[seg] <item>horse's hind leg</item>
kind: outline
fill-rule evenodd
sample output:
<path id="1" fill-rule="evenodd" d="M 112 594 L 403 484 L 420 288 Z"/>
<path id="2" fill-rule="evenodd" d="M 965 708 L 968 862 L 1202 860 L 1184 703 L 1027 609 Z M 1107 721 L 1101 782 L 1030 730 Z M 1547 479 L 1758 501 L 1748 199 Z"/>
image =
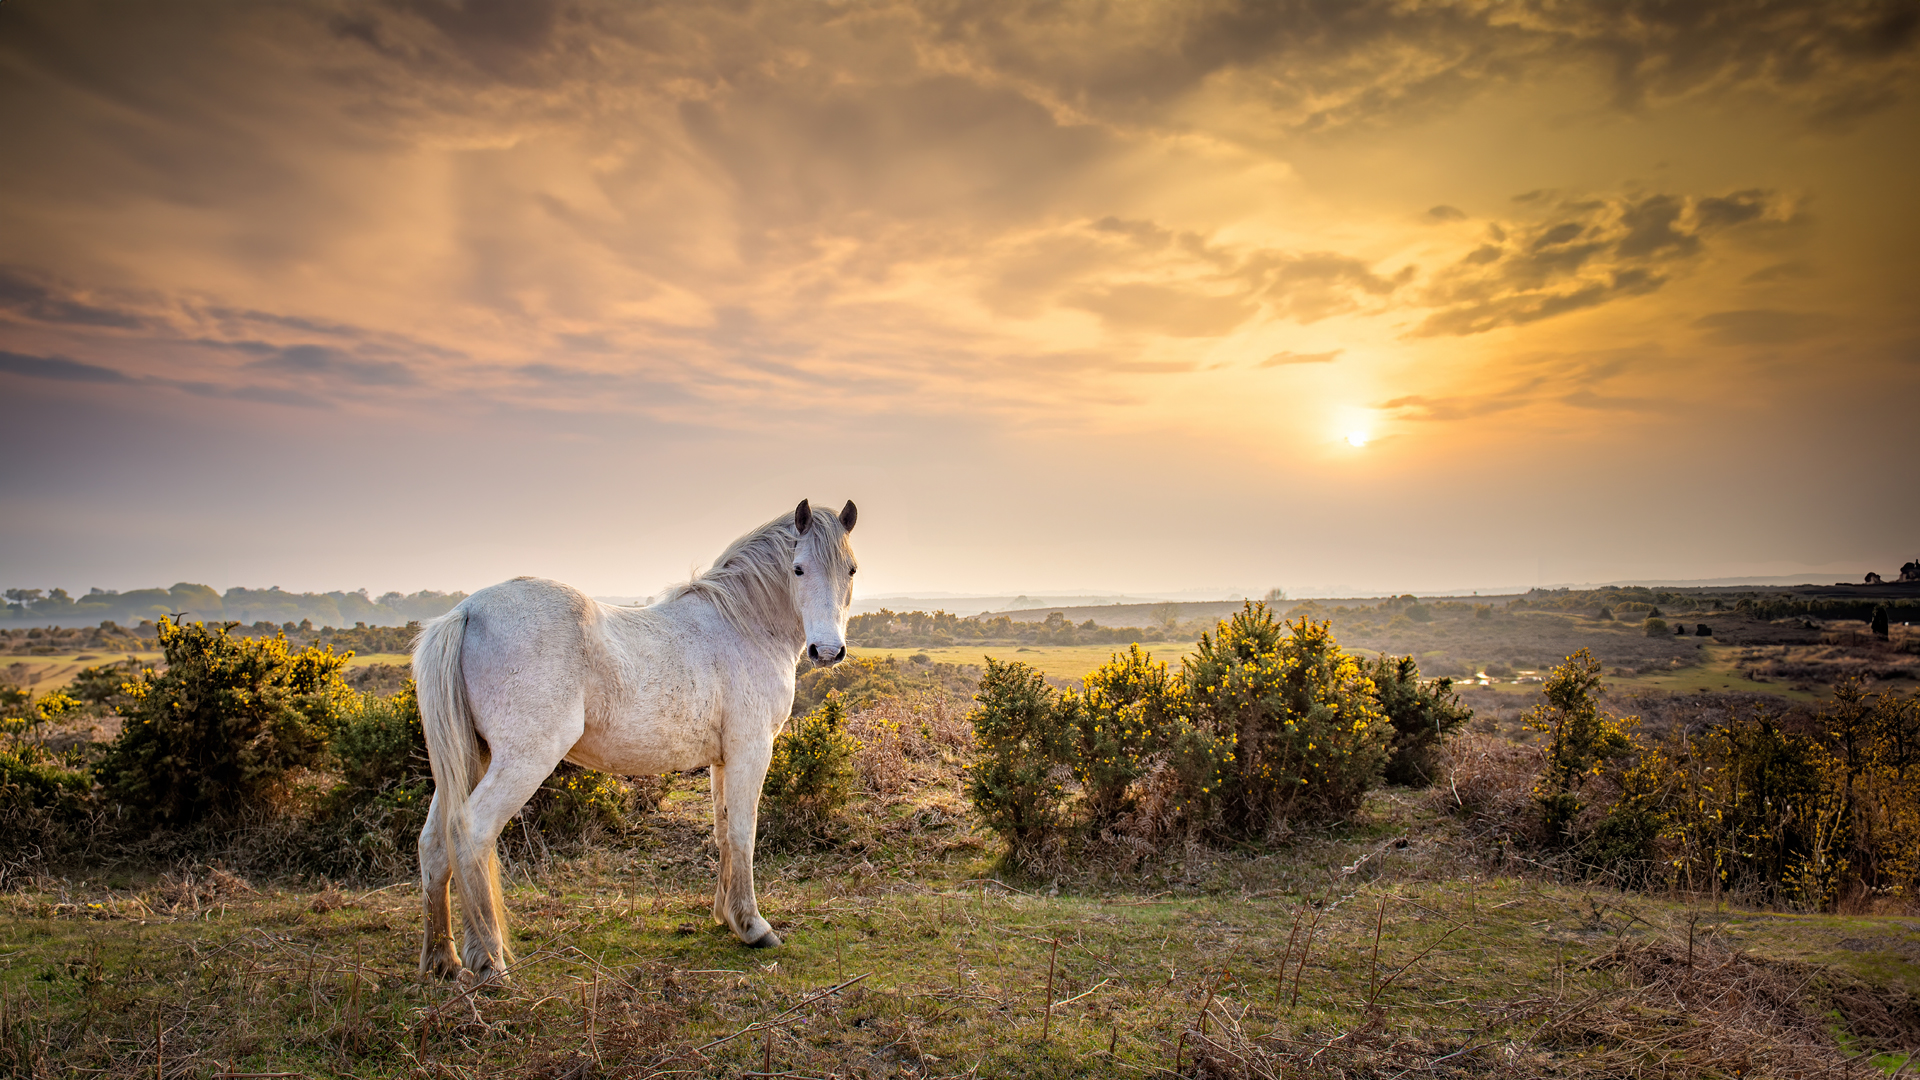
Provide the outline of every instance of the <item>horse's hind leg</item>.
<path id="1" fill-rule="evenodd" d="M 558 747 L 550 755 L 516 756 L 496 747 L 487 773 L 474 790 L 470 801 L 471 829 L 466 850 L 453 855 L 464 861 L 468 871 L 460 874 L 463 885 L 470 880 L 481 886 L 475 895 L 462 898 L 465 917 L 463 957 L 468 968 L 478 977 L 491 978 L 503 973 L 512 962 L 498 862 L 497 840 L 507 821 L 525 805 L 579 735 L 579 724 L 576 720 L 571 738 L 554 740 Z"/>
<path id="2" fill-rule="evenodd" d="M 445 841 L 442 818 L 443 802 L 437 793 L 433 798 L 419 841 L 419 853 L 424 901 L 424 938 L 419 970 L 421 974 L 452 978 L 460 972 L 461 964 L 453 945 L 449 885 L 452 867 Z"/>
<path id="3" fill-rule="evenodd" d="M 721 764 L 712 764 L 709 769 L 714 819 L 714 838 L 718 852 L 717 856 L 718 870 L 712 912 L 715 923 L 728 924 L 726 913 L 731 860 L 730 841 L 727 826 L 727 809 L 725 797 L 725 767 Z"/>

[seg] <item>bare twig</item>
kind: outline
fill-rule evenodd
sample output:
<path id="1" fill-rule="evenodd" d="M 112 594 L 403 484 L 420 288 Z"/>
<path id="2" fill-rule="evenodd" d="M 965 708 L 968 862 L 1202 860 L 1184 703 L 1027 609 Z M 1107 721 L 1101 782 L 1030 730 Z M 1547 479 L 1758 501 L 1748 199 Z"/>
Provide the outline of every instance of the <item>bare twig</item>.
<path id="1" fill-rule="evenodd" d="M 1043 1023 L 1042 1042 L 1047 1041 L 1049 1035 L 1051 1015 L 1053 1008 L 1053 992 L 1057 957 L 1059 942 L 1057 936 L 1053 941 L 1049 967 L 1048 984 L 1046 994 L 1046 1005 Z"/>

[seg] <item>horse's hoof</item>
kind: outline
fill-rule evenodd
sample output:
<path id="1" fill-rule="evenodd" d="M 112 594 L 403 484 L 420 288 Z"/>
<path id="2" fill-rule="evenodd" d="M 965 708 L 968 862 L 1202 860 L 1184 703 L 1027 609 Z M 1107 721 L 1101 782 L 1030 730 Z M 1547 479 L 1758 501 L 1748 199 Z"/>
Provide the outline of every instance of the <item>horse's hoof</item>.
<path id="1" fill-rule="evenodd" d="M 461 970 L 455 978 L 456 984 L 463 990 L 470 990 L 477 987 L 506 988 L 512 985 L 510 976 L 503 971 L 491 968 L 479 971 L 470 968 Z"/>
<path id="2" fill-rule="evenodd" d="M 776 932 L 769 928 L 766 932 L 754 940 L 746 942 L 747 947 L 758 949 L 780 947 L 782 940 Z"/>
<path id="3" fill-rule="evenodd" d="M 422 955 L 419 971 L 420 975 L 449 980 L 457 978 L 464 970 L 460 961 L 451 948 L 436 950 L 429 950 Z"/>

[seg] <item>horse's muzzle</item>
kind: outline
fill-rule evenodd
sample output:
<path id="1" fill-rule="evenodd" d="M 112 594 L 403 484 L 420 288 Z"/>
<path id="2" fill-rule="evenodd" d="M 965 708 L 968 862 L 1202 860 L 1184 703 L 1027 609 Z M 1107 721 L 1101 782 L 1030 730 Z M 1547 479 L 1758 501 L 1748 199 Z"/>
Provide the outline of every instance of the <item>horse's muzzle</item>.
<path id="1" fill-rule="evenodd" d="M 830 666 L 836 664 L 845 658 L 847 650 L 845 645 L 823 647 L 818 644 L 810 644 L 807 651 L 807 656 L 817 664 L 823 666 Z"/>

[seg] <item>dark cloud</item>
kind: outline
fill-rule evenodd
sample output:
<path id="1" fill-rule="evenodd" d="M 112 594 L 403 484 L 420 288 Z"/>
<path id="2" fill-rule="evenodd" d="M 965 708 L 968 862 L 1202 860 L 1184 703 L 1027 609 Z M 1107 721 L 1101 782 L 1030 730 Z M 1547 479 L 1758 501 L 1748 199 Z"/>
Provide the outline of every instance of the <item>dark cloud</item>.
<path id="1" fill-rule="evenodd" d="M 1544 219 L 1510 223 L 1501 231 L 1502 243 L 1482 245 L 1433 277 L 1417 303 L 1435 309 L 1415 330 L 1415 336 L 1476 334 L 1504 326 L 1522 325 L 1654 291 L 1703 250 L 1708 239 L 1720 233 L 1792 216 L 1791 203 L 1773 192 L 1749 190 L 1697 199 L 1667 194 L 1564 200 L 1546 208 Z M 1528 193 L 1525 203 L 1547 203 L 1544 193 Z"/>
<path id="2" fill-rule="evenodd" d="M 139 329 L 147 324 L 143 318 L 130 312 L 83 302 L 68 295 L 60 295 L 46 285 L 16 272 L 0 269 L 0 308 L 36 322 L 111 329 Z"/>
<path id="3" fill-rule="evenodd" d="M 1773 264 L 1754 272 L 1743 279 L 1745 283 L 1756 284 L 1787 280 L 1809 279 L 1818 276 L 1812 264 L 1804 260 L 1790 260 L 1785 262 Z"/>
<path id="4" fill-rule="evenodd" d="M 1328 363 L 1337 359 L 1345 350 L 1340 348 L 1316 353 L 1300 353 L 1289 351 L 1277 352 L 1259 363 L 1258 367 L 1267 368 L 1290 365 Z"/>
<path id="5" fill-rule="evenodd" d="M 1814 312 L 1799 312 L 1763 309 L 1752 309 L 1712 313 L 1696 319 L 1693 325 L 1703 331 L 1710 342 L 1723 345 L 1781 345 L 1814 339 L 1839 327 L 1841 321 L 1835 316 Z"/>
<path id="6" fill-rule="evenodd" d="M 316 376 L 340 380 L 363 386 L 391 387 L 412 385 L 418 381 L 411 370 L 403 363 L 361 359 L 334 347 L 310 344 L 268 347 L 264 356 L 248 365 L 252 368 L 305 376 Z"/>
<path id="7" fill-rule="evenodd" d="M 166 388 L 201 397 L 307 407 L 325 407 L 327 403 L 311 395 L 295 390 L 246 384 L 238 386 L 200 380 L 187 380 L 159 377 L 136 378 L 116 369 L 77 361 L 57 356 L 36 356 L 0 350 L 0 373 L 57 381 Z"/>
<path id="8" fill-rule="evenodd" d="M 80 362 L 58 356 L 42 357 L 0 350 L 0 372 L 52 380 L 94 383 L 130 383 L 135 381 L 118 370 Z"/>

